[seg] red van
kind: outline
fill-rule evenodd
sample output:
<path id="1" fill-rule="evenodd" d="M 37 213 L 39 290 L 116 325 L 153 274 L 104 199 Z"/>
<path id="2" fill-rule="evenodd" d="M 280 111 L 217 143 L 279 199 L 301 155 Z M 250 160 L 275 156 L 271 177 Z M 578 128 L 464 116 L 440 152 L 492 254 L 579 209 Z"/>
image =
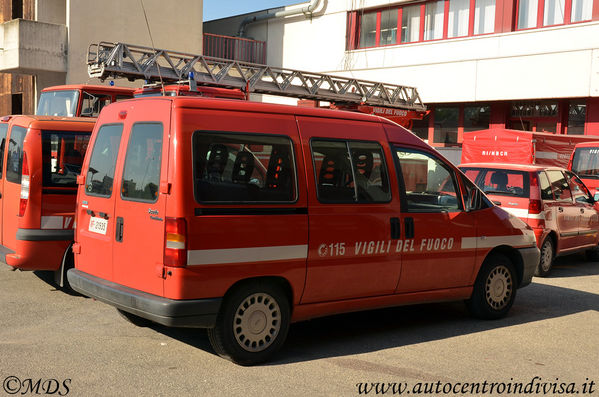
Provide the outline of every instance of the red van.
<path id="1" fill-rule="evenodd" d="M 12 267 L 24 270 L 53 270 L 60 286 L 64 286 L 65 271 L 74 264 L 70 249 L 74 234 L 74 213 L 77 189 L 76 178 L 80 171 L 84 156 L 95 121 L 87 118 L 68 118 L 41 116 L 7 116 L 0 119 L 0 220 L 1 224 L 0 245 L 0 260 Z"/>
<path id="2" fill-rule="evenodd" d="M 179 97 L 151 97 L 118 102 L 105 107 L 96 123 L 80 178 L 76 212 L 75 267 L 67 273 L 73 290 L 115 306 L 127 319 L 139 324 L 144 318 L 168 326 L 207 328 L 211 343 L 217 353 L 245 366 L 266 360 L 283 345 L 290 323 L 330 314 L 433 301 L 465 300 L 473 315 L 484 318 L 504 317 L 513 303 L 517 288 L 529 285 L 540 256 L 530 226 L 493 205 L 459 170 L 409 131 L 385 119 L 357 113 L 222 99 Z"/>
<path id="3" fill-rule="evenodd" d="M 598 257 L 597 246 L 599 242 L 599 205 L 579 177 L 570 171 L 560 167 L 491 163 L 460 164 L 459 168 L 486 193 L 488 197 L 505 210 L 529 224 L 534 230 L 541 256 L 535 276 L 548 276 L 555 257 L 580 251 L 587 251 L 592 260 Z"/>
<path id="4" fill-rule="evenodd" d="M 596 194 L 599 190 L 599 142 L 588 142 L 586 143 L 580 143 L 576 145 L 569 162 L 568 169 L 572 171 L 578 175 L 589 189 L 595 198 L 595 199 L 599 199 L 599 195 Z"/>

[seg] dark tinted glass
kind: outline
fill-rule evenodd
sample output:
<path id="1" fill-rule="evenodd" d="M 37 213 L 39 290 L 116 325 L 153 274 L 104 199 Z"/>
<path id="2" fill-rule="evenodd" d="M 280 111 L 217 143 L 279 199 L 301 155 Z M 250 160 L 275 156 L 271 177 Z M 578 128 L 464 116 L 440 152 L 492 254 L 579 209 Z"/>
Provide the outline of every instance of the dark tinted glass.
<path id="1" fill-rule="evenodd" d="M 90 133 L 86 132 L 72 132 L 42 131 L 42 161 L 43 165 L 42 174 L 42 182 L 44 187 L 76 187 L 76 177 L 80 174 L 83 161 L 90 137 Z"/>
<path id="2" fill-rule="evenodd" d="M 128 198 L 134 200 L 154 202 L 158 197 L 158 190 L 160 179 L 161 158 L 163 137 L 163 129 L 162 124 L 152 123 L 146 124 L 137 124 L 133 126 L 129 140 L 125 162 L 121 192 L 123 198 Z"/>
<path id="3" fill-rule="evenodd" d="M 3 123 L 1 124 L 0 125 L 0 178 L 2 178 L 3 174 L 3 165 L 4 153 L 6 138 L 6 136 L 8 128 L 8 124 Z"/>
<path id="4" fill-rule="evenodd" d="M 311 144 L 314 167 L 317 184 L 317 192 L 319 201 L 333 203 L 352 203 L 356 201 L 356 196 L 354 186 L 354 178 L 351 166 L 347 145 L 345 141 L 322 141 L 314 140 Z"/>
<path id="5" fill-rule="evenodd" d="M 195 131 L 193 138 L 194 185 L 196 199 L 201 202 L 240 202 L 249 203 L 272 202 L 291 202 L 297 199 L 295 169 L 292 142 L 288 137 L 248 134 L 207 132 Z"/>
<path id="6" fill-rule="evenodd" d="M 10 133 L 10 138 L 8 148 L 7 162 L 6 175 L 6 179 L 11 182 L 17 183 L 21 183 L 23 155 L 23 143 L 27 131 L 25 128 L 17 126 L 12 126 Z"/>
<path id="7" fill-rule="evenodd" d="M 91 159 L 86 177 L 86 190 L 87 194 L 109 197 L 112 192 L 115 168 L 123 127 L 121 123 L 116 125 L 103 125 L 98 131 L 97 135 L 91 155 Z"/>

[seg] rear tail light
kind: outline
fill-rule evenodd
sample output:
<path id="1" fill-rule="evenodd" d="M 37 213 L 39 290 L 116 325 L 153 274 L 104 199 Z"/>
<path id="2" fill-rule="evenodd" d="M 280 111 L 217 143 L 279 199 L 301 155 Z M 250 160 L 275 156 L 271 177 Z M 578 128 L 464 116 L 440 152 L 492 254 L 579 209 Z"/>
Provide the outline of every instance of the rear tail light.
<path id="1" fill-rule="evenodd" d="M 165 234 L 165 239 L 164 262 L 164 266 L 183 267 L 187 265 L 187 254 L 186 239 L 187 235 L 186 226 L 186 222 L 184 218 L 170 218 L 166 217 Z"/>
<path id="2" fill-rule="evenodd" d="M 20 217 L 24 216 L 25 211 L 28 203 L 30 190 L 30 176 L 28 163 L 27 159 L 27 155 L 24 151 L 23 156 L 23 160 L 21 182 L 21 187 L 19 209 L 19 215 Z"/>
<path id="3" fill-rule="evenodd" d="M 535 172 L 530 172 L 530 195 L 529 206 L 528 210 L 529 214 L 541 214 L 543 207 L 541 199 L 540 190 L 540 186 L 539 175 Z"/>
<path id="4" fill-rule="evenodd" d="M 542 201 L 540 200 L 535 200 L 531 199 L 529 202 L 529 206 L 528 210 L 529 214 L 540 214 L 542 211 Z"/>

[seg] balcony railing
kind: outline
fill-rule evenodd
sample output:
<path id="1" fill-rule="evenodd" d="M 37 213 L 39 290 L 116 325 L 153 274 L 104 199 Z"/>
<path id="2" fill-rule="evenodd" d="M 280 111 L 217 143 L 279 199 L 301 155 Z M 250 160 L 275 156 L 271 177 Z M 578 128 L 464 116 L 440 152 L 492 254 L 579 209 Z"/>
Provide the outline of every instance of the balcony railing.
<path id="1" fill-rule="evenodd" d="M 243 38 L 204 33 L 203 42 L 203 51 L 205 56 L 209 56 L 234 60 L 263 64 L 266 63 L 266 42 Z"/>

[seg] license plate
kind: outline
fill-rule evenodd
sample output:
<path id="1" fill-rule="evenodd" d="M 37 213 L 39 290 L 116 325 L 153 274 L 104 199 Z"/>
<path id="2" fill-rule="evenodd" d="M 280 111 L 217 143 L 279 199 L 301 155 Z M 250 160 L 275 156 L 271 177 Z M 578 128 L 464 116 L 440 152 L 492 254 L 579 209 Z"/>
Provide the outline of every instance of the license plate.
<path id="1" fill-rule="evenodd" d="M 90 218 L 89 229 L 87 229 L 91 232 L 98 233 L 106 236 L 108 220 L 101 218 L 96 217 L 92 217 Z"/>

